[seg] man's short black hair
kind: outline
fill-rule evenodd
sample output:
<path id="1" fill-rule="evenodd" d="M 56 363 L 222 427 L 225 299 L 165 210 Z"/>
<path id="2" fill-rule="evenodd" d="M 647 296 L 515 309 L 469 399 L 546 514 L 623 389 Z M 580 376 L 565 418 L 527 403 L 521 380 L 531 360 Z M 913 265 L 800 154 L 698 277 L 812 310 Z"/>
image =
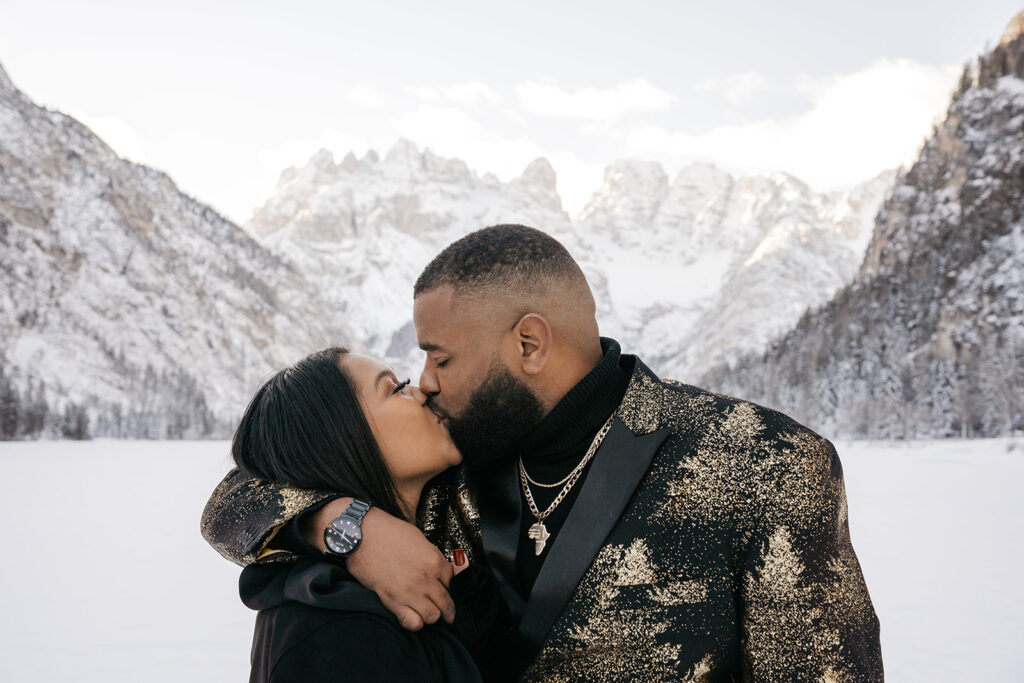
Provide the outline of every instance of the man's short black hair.
<path id="1" fill-rule="evenodd" d="M 513 224 L 501 224 L 477 230 L 450 244 L 428 264 L 415 283 L 414 297 L 447 284 L 453 286 L 457 293 L 473 290 L 493 290 L 504 289 L 518 291 L 537 286 L 540 281 L 563 280 L 585 280 L 582 271 L 564 246 L 550 235 L 531 227 Z"/>

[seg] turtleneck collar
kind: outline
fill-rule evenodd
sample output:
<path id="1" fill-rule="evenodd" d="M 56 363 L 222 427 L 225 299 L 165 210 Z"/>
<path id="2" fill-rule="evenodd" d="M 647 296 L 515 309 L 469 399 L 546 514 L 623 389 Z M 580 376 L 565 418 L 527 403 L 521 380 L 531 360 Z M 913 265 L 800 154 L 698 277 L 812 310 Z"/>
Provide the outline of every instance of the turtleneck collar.
<path id="1" fill-rule="evenodd" d="M 619 405 L 629 383 L 630 375 L 620 365 L 621 346 L 613 339 L 601 337 L 602 360 L 560 400 L 551 411 L 523 442 L 520 449 L 525 460 L 554 455 L 572 448 L 581 442 L 590 439 Z"/>

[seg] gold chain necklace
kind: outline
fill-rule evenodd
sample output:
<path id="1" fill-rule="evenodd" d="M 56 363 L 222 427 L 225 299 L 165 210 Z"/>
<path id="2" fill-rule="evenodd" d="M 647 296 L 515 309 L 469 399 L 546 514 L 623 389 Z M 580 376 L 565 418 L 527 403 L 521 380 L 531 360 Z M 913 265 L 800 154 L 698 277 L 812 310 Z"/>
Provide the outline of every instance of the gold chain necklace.
<path id="1" fill-rule="evenodd" d="M 538 520 L 529 528 L 528 537 L 535 542 L 535 555 L 540 555 L 543 551 L 550 535 L 544 524 L 544 520 L 555 510 L 582 475 L 587 464 L 592 459 L 610 428 L 615 416 L 614 412 L 598 432 L 583 458 L 568 476 L 560 482 L 545 487 L 552 488 L 565 481 L 565 485 L 545 511 L 540 512 L 537 507 L 532 495 L 529 484 L 533 481 L 526 472 L 521 455 L 518 460 L 518 466 L 522 488 L 531 514 Z"/>

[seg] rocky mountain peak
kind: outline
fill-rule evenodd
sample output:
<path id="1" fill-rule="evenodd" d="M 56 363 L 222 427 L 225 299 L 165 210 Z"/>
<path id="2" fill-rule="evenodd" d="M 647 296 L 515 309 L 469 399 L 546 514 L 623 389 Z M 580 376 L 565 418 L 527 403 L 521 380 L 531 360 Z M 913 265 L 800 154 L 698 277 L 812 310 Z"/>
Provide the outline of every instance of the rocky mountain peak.
<path id="1" fill-rule="evenodd" d="M 353 151 L 349 151 L 345 156 L 339 166 L 346 172 L 350 173 L 356 171 L 359 166 L 359 161 Z"/>
<path id="2" fill-rule="evenodd" d="M 681 202 L 694 206 L 710 201 L 728 188 L 733 182 L 732 176 L 726 172 L 709 163 L 693 163 L 684 167 L 676 174 L 669 191 L 668 201 Z"/>
<path id="3" fill-rule="evenodd" d="M 667 187 L 667 177 L 660 163 L 653 161 L 617 160 L 607 167 L 604 177 L 606 185 L 613 186 L 623 190 L 646 190 Z"/>
<path id="4" fill-rule="evenodd" d="M 520 176 L 511 180 L 506 186 L 508 198 L 520 209 L 535 209 L 549 213 L 548 218 L 556 216 L 559 223 L 569 220 L 564 212 L 559 194 L 556 188 L 556 173 L 546 158 L 538 158 L 528 164 Z M 484 183 L 495 183 L 501 188 L 501 183 L 495 178 L 487 179 L 485 176 Z M 506 221 L 505 217 L 497 217 L 501 221 Z"/>
<path id="5" fill-rule="evenodd" d="M 423 159 L 415 143 L 405 138 L 400 138 L 396 143 L 386 154 L 385 159 L 386 164 L 412 168 L 421 167 Z"/>
<path id="6" fill-rule="evenodd" d="M 0 92 L 8 90 L 15 90 L 14 86 L 12 82 L 4 69 L 2 64 L 0 64 Z"/>
<path id="7" fill-rule="evenodd" d="M 430 178 L 444 183 L 462 183 L 467 181 L 472 177 L 472 172 L 463 160 L 455 158 L 448 158 L 437 155 L 431 149 L 425 149 L 422 155 L 422 166 Z"/>
<path id="8" fill-rule="evenodd" d="M 1008 24 L 999 42 L 999 45 L 1006 45 L 1024 34 L 1024 10 L 1022 10 Z"/>
<path id="9" fill-rule="evenodd" d="M 307 167 L 315 168 L 322 171 L 333 172 L 336 168 L 335 158 L 332 152 L 326 149 L 322 148 L 313 155 L 307 163 Z"/>
<path id="10" fill-rule="evenodd" d="M 693 162 L 681 168 L 675 178 L 674 183 L 686 182 L 694 178 L 719 177 L 725 177 L 730 175 L 719 168 L 712 163 L 706 162 Z"/>
<path id="11" fill-rule="evenodd" d="M 521 175 L 522 180 L 550 191 L 555 191 L 557 178 L 555 170 L 546 158 L 540 157 L 529 163 Z"/>
<path id="12" fill-rule="evenodd" d="M 660 163 L 651 161 L 617 160 L 606 168 L 601 188 L 594 194 L 579 216 L 581 220 L 590 222 L 597 228 L 629 227 L 649 224 L 668 191 L 668 179 Z"/>

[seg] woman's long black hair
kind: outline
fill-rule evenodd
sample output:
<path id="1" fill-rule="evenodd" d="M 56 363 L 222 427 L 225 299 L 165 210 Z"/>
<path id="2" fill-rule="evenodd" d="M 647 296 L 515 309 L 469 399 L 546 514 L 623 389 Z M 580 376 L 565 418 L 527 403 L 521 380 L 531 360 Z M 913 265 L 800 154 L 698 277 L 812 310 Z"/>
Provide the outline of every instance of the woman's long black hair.
<path id="1" fill-rule="evenodd" d="M 257 478 L 273 480 L 303 488 L 332 490 L 364 500 L 397 517 L 403 517 L 396 488 L 358 399 L 357 390 L 349 376 L 338 365 L 347 348 L 332 347 L 311 354 L 291 367 L 275 373 L 255 394 L 243 416 L 233 438 L 232 457 L 239 468 Z"/>

